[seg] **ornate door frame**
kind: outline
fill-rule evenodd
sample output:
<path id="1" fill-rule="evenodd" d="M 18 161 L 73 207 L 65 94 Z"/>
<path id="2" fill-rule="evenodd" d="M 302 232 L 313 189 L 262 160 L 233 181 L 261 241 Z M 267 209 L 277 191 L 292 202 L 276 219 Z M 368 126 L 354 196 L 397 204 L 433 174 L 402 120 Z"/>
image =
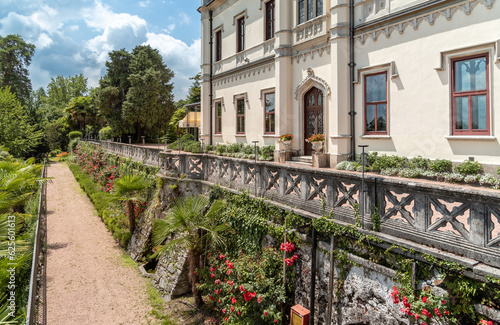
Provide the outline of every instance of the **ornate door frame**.
<path id="1" fill-rule="evenodd" d="M 313 69 L 309 68 L 307 70 L 307 76 L 297 86 L 295 90 L 295 97 L 298 105 L 297 110 L 294 110 L 294 116 L 299 118 L 293 122 L 294 127 L 293 128 L 298 134 L 298 140 L 301 145 L 301 150 L 300 154 L 304 154 L 305 150 L 305 100 L 304 98 L 306 93 L 314 87 L 323 92 L 323 102 L 324 134 L 327 141 L 325 141 L 325 152 L 328 152 L 329 148 L 329 130 L 328 126 L 329 116 L 328 104 L 329 102 L 328 98 L 331 93 L 331 89 L 325 80 L 315 75 Z"/>
<path id="2" fill-rule="evenodd" d="M 307 142 L 307 138 L 315 134 L 324 134 L 325 129 L 324 126 L 325 117 L 324 116 L 324 95 L 322 91 L 316 87 L 312 87 L 303 97 L 304 105 L 303 103 L 304 111 L 304 123 L 303 127 L 304 137 L 304 155 L 311 155 L 312 151 L 311 144 Z"/>

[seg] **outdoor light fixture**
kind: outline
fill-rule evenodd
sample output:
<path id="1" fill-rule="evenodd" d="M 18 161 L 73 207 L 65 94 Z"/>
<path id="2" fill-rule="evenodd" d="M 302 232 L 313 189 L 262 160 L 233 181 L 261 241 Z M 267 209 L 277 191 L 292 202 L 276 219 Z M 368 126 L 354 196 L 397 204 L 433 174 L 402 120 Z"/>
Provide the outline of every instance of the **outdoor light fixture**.
<path id="1" fill-rule="evenodd" d="M 365 154 L 365 148 L 369 146 L 367 145 L 359 145 L 357 146 L 362 148 L 361 161 L 362 159 L 362 178 L 361 193 L 362 207 L 361 224 L 361 228 L 364 229 L 365 206 L 366 199 L 365 196 L 365 167 L 366 163 Z"/>

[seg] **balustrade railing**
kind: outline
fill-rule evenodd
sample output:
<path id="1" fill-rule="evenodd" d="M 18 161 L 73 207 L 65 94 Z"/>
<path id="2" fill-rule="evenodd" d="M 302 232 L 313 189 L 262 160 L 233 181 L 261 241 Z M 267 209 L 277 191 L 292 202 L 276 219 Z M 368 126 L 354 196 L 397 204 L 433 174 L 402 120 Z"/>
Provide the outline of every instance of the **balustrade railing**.
<path id="1" fill-rule="evenodd" d="M 371 215 L 378 209 L 381 222 L 381 232 L 402 239 L 433 247 L 494 266 L 500 267 L 500 192 L 486 190 L 479 188 L 467 188 L 435 182 L 418 182 L 374 175 L 370 175 L 365 178 L 366 203 L 365 209 L 359 206 L 359 211 L 365 211 L 363 218 L 365 228 L 371 229 Z M 163 174 L 172 176 L 183 175 L 189 178 L 202 180 L 236 190 L 245 190 L 273 201 L 319 216 L 324 212 L 333 214 L 334 218 L 343 222 L 355 224 L 355 206 L 360 202 L 361 184 L 361 174 L 327 169 L 318 169 L 211 155 L 173 152 L 161 152 L 161 149 L 140 147 L 108 142 L 101 146 L 109 152 L 118 154 L 153 165 L 159 165 Z"/>

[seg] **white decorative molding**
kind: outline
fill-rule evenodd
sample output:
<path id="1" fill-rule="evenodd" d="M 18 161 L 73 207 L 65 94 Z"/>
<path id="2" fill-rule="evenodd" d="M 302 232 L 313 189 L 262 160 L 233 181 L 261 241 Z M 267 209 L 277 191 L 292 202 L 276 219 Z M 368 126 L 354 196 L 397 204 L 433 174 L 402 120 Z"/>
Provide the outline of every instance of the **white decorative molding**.
<path id="1" fill-rule="evenodd" d="M 396 61 L 392 61 L 388 63 L 371 66 L 362 67 L 357 69 L 357 76 L 356 80 L 353 81 L 353 83 L 358 84 L 360 83 L 362 79 L 361 75 L 366 73 L 370 73 L 384 70 L 387 71 L 387 72 L 391 79 L 395 79 L 399 77 L 399 76 L 395 62 Z"/>
<path id="2" fill-rule="evenodd" d="M 263 43 L 263 54 L 265 55 L 274 51 L 275 47 L 275 40 L 274 38 L 272 39 L 267 41 Z"/>
<path id="3" fill-rule="evenodd" d="M 245 102 L 249 103 L 248 102 L 248 96 L 247 92 L 242 92 L 244 93 L 241 93 L 233 95 L 233 104 L 235 107 L 236 109 L 236 103 L 237 99 L 239 99 L 243 98 Z"/>
<path id="4" fill-rule="evenodd" d="M 302 80 L 296 88 L 295 91 L 295 97 L 298 101 L 299 97 L 299 90 L 307 83 L 312 81 L 313 82 L 320 84 L 324 89 L 325 95 L 328 96 L 331 94 L 331 89 L 327 82 L 323 79 L 315 75 L 315 74 L 312 68 L 308 68 L 307 71 L 308 74 L 306 78 Z"/>
<path id="5" fill-rule="evenodd" d="M 472 55 L 486 51 L 490 52 L 493 56 L 493 61 L 496 63 L 500 62 L 500 48 L 500 40 L 495 40 L 497 41 L 487 43 L 477 44 L 460 48 L 443 51 L 441 51 L 439 57 L 439 61 L 437 65 L 434 69 L 438 71 L 445 71 L 447 66 L 448 59 L 451 57 L 458 56 Z"/>
<path id="6" fill-rule="evenodd" d="M 231 74 L 230 75 L 218 78 L 219 77 L 215 76 L 216 79 L 213 80 L 214 85 L 216 86 L 232 82 L 238 80 L 257 75 L 265 73 L 274 69 L 275 65 L 273 61 L 272 63 L 266 64 L 253 68 L 248 69 L 243 71 Z"/>
<path id="7" fill-rule="evenodd" d="M 292 57 L 292 65 L 294 62 L 299 63 L 301 59 L 305 62 L 306 62 L 307 58 L 310 57 L 312 61 L 317 54 L 321 58 L 325 52 L 326 54 L 330 55 L 331 45 L 327 45 L 322 47 L 298 54 Z"/>
<path id="8" fill-rule="evenodd" d="M 241 18 L 245 18 L 245 20 L 248 19 L 247 11 L 246 9 L 244 10 L 233 17 L 233 26 L 237 25 L 236 24 L 236 21 Z"/>
<path id="9" fill-rule="evenodd" d="M 469 16 L 477 5 L 482 4 L 488 9 L 491 9 L 495 1 L 496 0 L 468 0 L 451 6 L 446 8 L 443 8 L 418 16 L 384 27 L 380 28 L 355 36 L 355 40 L 360 42 L 363 45 L 369 37 L 374 41 L 377 41 L 378 37 L 383 34 L 388 39 L 395 30 L 402 34 L 403 34 L 407 27 L 410 26 L 415 30 L 417 30 L 423 21 L 427 21 L 429 25 L 433 25 L 438 17 L 442 16 L 448 20 L 451 20 L 457 11 L 462 11 Z"/>
<path id="10" fill-rule="evenodd" d="M 327 16 L 328 15 L 324 14 L 299 25 L 292 30 L 295 35 L 295 42 L 298 43 L 314 38 L 318 36 L 325 35 L 327 30 L 326 25 Z"/>

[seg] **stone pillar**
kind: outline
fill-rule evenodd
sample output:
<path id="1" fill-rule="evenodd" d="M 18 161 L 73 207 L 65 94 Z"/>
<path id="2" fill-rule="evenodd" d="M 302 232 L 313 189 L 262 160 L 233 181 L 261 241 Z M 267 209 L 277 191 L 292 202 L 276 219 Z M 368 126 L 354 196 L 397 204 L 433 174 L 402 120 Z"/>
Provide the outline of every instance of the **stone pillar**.
<path id="1" fill-rule="evenodd" d="M 331 13 L 330 38 L 331 73 L 332 79 L 330 82 L 331 92 L 328 105 L 330 113 L 327 120 L 329 133 L 327 136 L 328 148 L 330 155 L 330 166 L 333 167 L 338 163 L 347 159 L 350 151 L 350 119 L 348 114 L 350 109 L 349 92 L 350 83 L 349 68 L 349 2 L 345 0 L 332 1 Z"/>

